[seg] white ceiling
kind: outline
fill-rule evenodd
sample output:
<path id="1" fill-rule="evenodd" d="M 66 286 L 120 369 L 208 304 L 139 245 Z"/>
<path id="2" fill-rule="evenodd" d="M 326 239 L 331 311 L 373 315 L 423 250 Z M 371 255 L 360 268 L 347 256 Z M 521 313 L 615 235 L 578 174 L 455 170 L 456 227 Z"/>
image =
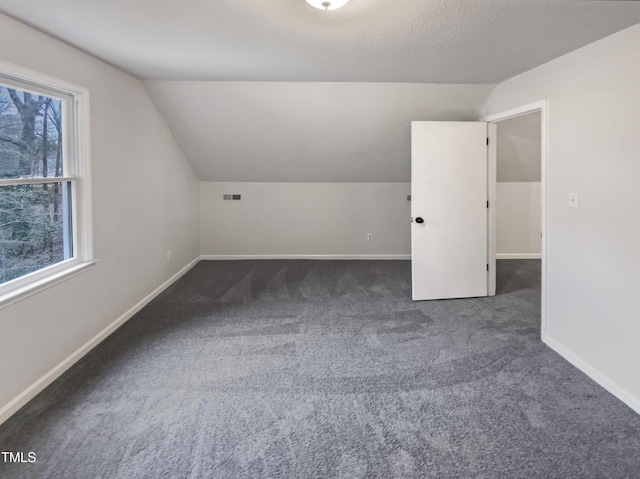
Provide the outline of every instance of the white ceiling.
<path id="1" fill-rule="evenodd" d="M 255 82 L 199 82 L 147 81 L 147 88 L 154 102 L 169 124 L 177 141 L 202 181 L 324 182 L 408 182 L 410 178 L 410 122 L 414 120 L 474 120 L 492 92 L 493 85 L 458 85 L 401 83 Z"/>
<path id="2" fill-rule="evenodd" d="M 352 0 L 342 9 L 326 12 L 311 7 L 300 0 L 0 0 L 0 11 L 74 45 L 143 79 L 202 80 L 398 82 L 467 83 L 496 83 L 640 21 L 640 2 L 630 1 L 504 0 Z"/>
<path id="3" fill-rule="evenodd" d="M 475 120 L 496 83 L 640 21 L 640 1 L 503 0 L 351 0 L 344 8 L 326 13 L 309 6 L 304 0 L 0 0 L 0 10 L 146 80 L 147 89 L 201 181 L 338 182 L 401 182 L 410 180 L 410 121 L 415 120 Z"/>

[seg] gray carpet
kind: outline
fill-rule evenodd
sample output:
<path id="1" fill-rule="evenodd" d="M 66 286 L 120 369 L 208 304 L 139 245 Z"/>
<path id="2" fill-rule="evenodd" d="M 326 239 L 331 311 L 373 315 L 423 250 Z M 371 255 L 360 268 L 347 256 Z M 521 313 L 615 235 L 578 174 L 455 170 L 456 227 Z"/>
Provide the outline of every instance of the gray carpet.
<path id="1" fill-rule="evenodd" d="M 410 299 L 410 262 L 285 261 L 202 262 L 14 416 L 0 428 L 1 451 L 36 451 L 36 464 L 0 464 L 1 478 L 430 478 L 640 478 L 640 417 L 539 342 L 539 260 L 499 262 L 498 297 L 413 303 Z"/>

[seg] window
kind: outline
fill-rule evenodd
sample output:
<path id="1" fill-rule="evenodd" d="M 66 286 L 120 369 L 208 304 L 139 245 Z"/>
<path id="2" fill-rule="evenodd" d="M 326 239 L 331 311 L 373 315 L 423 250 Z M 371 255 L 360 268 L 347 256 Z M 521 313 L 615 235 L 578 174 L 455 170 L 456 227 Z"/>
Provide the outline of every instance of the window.
<path id="1" fill-rule="evenodd" d="M 4 306 L 79 272 L 92 263 L 88 129 L 88 93 L 85 89 L 33 72 L 0 62 L 0 306 Z"/>

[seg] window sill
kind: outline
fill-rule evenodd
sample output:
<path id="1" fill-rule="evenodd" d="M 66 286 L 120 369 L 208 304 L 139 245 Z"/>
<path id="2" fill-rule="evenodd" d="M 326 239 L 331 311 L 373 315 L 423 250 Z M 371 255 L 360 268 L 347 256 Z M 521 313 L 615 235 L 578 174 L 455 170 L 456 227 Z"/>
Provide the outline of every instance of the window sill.
<path id="1" fill-rule="evenodd" d="M 98 262 L 98 260 L 93 260 L 78 264 L 51 275 L 18 288 L 0 296 L 0 310 L 20 301 L 63 282 L 88 270 Z"/>

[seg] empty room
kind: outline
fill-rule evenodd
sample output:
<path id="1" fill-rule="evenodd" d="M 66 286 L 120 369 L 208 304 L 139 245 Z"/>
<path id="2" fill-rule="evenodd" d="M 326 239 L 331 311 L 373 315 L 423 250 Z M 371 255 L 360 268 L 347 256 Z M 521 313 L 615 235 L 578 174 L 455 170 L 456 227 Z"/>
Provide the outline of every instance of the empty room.
<path id="1" fill-rule="evenodd" d="M 640 2 L 539 0 L 158 0 L 154 1 L 0 0 L 0 478 L 640 478 L 640 248 Z"/>

